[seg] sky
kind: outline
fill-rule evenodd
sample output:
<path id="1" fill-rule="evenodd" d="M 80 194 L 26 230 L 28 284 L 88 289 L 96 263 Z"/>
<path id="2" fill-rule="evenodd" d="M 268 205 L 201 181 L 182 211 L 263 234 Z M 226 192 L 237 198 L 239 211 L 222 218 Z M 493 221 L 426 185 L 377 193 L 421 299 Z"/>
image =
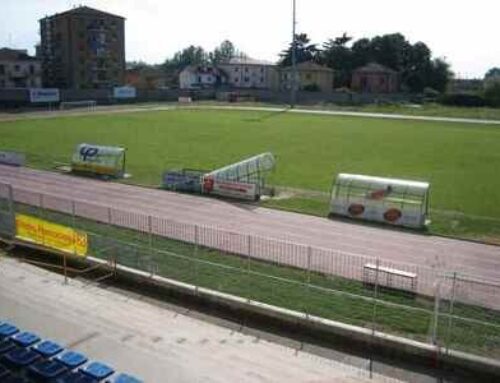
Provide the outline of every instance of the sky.
<path id="1" fill-rule="evenodd" d="M 64 11 L 81 4 L 126 17 L 125 32 L 127 61 L 145 61 L 149 63 L 160 63 L 181 49 L 192 44 L 211 50 L 225 39 L 229 39 L 242 51 L 254 58 L 276 61 L 280 53 L 290 41 L 292 34 L 292 0 L 79 0 L 0 0 L 0 47 L 5 46 L 28 50 L 33 54 L 35 45 L 39 40 L 38 20 L 45 16 Z M 297 0 L 297 32 L 308 34 L 313 42 L 320 44 L 330 38 L 340 36 L 345 32 L 356 39 L 382 34 L 400 32 L 412 42 L 423 41 L 431 48 L 434 56 L 444 58 L 450 63 L 455 74 L 461 78 L 483 77 L 488 69 L 500 65 L 500 45 L 498 41 L 500 6 L 500 0 L 480 0 L 468 1 L 446 0 L 420 0 L 416 1 L 392 0 Z"/>

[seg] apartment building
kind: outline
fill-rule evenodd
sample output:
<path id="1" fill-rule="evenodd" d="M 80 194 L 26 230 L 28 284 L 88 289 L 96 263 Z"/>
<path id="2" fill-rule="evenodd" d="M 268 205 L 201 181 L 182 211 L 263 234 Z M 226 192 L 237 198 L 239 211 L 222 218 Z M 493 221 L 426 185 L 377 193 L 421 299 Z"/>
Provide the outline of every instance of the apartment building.
<path id="1" fill-rule="evenodd" d="M 225 72 L 228 84 L 236 88 L 270 89 L 274 87 L 278 80 L 275 64 L 271 62 L 253 59 L 248 57 L 234 57 L 227 62 L 218 65 L 218 68 Z"/>
<path id="2" fill-rule="evenodd" d="M 65 12 L 46 17 L 39 21 L 40 25 L 41 44 L 39 50 L 42 62 L 42 80 L 45 87 L 81 89 L 92 88 L 107 88 L 124 84 L 125 66 L 125 36 L 124 27 L 125 21 L 123 17 L 104 12 L 85 6 L 80 6 Z"/>
<path id="3" fill-rule="evenodd" d="M 0 88 L 35 88 L 41 86 L 41 63 L 35 57 L 29 56 L 27 50 L 21 50 L 5 48 L 0 48 Z"/>

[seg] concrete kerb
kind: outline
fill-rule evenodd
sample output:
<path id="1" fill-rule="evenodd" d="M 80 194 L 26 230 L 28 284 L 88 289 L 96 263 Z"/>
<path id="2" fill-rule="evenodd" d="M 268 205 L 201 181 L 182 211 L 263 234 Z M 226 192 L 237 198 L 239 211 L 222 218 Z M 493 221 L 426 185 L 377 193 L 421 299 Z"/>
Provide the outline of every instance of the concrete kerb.
<path id="1" fill-rule="evenodd" d="M 328 334 L 355 342 L 370 345 L 376 349 L 383 350 L 393 355 L 404 355 L 408 359 L 419 361 L 437 362 L 444 366 L 465 369 L 483 374 L 488 374 L 500 376 L 500 361 L 454 350 L 444 351 L 441 347 L 377 331 L 373 333 L 371 329 L 364 328 L 318 317 L 295 311 L 278 307 L 228 294 L 219 292 L 170 279 L 122 265 L 116 265 L 117 273 L 121 276 L 136 282 L 148 282 L 163 288 L 173 290 L 180 294 L 190 296 L 234 310 L 243 311 L 254 314 L 280 322 L 286 326 L 299 326 L 313 333 Z M 87 262 L 102 264 L 107 264 L 106 260 L 91 257 L 87 257 Z"/>

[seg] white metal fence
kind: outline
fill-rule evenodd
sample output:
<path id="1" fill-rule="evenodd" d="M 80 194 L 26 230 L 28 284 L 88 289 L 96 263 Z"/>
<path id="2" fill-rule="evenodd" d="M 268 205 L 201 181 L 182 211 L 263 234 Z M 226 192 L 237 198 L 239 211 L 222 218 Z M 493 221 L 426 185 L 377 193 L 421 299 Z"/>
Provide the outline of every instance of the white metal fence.
<path id="1" fill-rule="evenodd" d="M 0 236 L 15 236 L 14 213 L 21 212 L 84 230 L 89 234 L 90 241 L 89 254 L 99 257 L 113 255 L 119 263 L 190 283 L 324 317 L 441 345 L 445 348 L 456 348 L 482 355 L 500 357 L 500 314 L 500 285 L 459 274 L 450 270 L 393 262 L 366 256 L 356 255 L 333 249 L 320 248 L 268 238 L 247 235 L 143 214 L 49 195 L 43 193 L 0 184 Z"/>

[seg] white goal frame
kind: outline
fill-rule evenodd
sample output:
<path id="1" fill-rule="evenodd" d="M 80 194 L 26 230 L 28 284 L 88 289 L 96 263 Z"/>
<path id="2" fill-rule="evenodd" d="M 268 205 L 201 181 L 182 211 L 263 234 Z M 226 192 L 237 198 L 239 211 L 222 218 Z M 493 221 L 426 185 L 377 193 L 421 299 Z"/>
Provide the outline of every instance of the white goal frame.
<path id="1" fill-rule="evenodd" d="M 98 103 L 94 100 L 84 100 L 80 101 L 65 101 L 60 103 L 59 108 L 61 110 L 66 110 L 76 108 L 86 108 L 90 111 L 94 110 L 97 104 Z"/>

